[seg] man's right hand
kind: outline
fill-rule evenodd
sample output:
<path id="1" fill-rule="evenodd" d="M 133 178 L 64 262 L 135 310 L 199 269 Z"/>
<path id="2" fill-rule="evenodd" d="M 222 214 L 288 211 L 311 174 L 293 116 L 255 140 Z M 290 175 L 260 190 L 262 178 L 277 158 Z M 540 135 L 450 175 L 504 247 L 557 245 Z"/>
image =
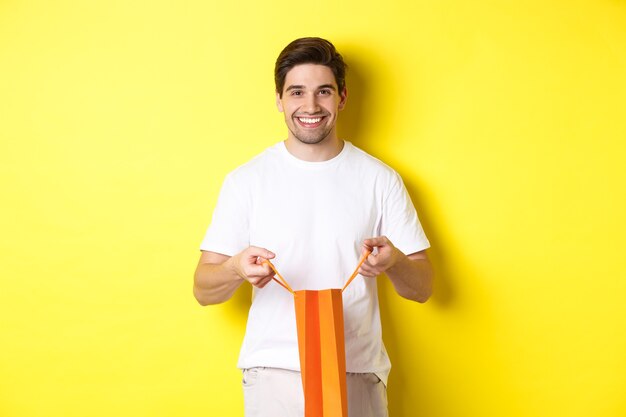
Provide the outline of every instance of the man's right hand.
<path id="1" fill-rule="evenodd" d="M 239 277 L 247 281 L 252 285 L 258 288 L 262 288 L 271 281 L 274 275 L 274 271 L 267 264 L 263 264 L 263 260 L 273 259 L 276 255 L 267 249 L 251 246 L 230 258 L 227 262 L 229 265 Z"/>
<path id="2" fill-rule="evenodd" d="M 252 285 L 258 288 L 263 288 L 272 278 L 274 274 L 269 265 L 262 264 L 265 260 L 274 258 L 275 254 L 264 248 L 250 247 L 231 257 L 226 255 L 208 251 L 202 251 L 194 276 L 194 295 L 201 305 L 217 304 L 228 300 L 243 281 L 248 281 Z"/>

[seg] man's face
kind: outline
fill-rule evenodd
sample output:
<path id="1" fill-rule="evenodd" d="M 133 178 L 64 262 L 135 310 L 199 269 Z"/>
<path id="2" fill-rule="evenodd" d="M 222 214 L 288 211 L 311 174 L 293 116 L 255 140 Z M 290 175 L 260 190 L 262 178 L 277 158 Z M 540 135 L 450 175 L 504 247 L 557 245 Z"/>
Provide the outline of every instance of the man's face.
<path id="1" fill-rule="evenodd" d="M 282 97 L 276 92 L 276 103 L 279 111 L 284 113 L 285 121 L 289 130 L 289 135 L 305 144 L 316 144 L 321 142 L 325 139 L 336 135 L 335 129 L 338 112 L 344 108 L 347 94 L 346 90 L 339 92 L 333 72 L 329 67 L 315 64 L 302 64 L 294 67 L 286 74 Z"/>

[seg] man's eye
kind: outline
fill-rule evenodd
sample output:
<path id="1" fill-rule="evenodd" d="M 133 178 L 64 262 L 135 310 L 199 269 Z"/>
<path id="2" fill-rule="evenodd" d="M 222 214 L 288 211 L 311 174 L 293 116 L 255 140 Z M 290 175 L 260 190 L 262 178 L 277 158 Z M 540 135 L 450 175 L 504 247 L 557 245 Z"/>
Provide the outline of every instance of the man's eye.
<path id="1" fill-rule="evenodd" d="M 331 91 L 329 90 L 320 90 L 319 94 L 320 93 L 322 95 L 330 95 L 331 93 Z"/>
<path id="2" fill-rule="evenodd" d="M 295 90 L 297 91 L 292 91 L 291 95 L 294 96 L 301 96 L 302 94 L 302 92 L 300 91 Z"/>

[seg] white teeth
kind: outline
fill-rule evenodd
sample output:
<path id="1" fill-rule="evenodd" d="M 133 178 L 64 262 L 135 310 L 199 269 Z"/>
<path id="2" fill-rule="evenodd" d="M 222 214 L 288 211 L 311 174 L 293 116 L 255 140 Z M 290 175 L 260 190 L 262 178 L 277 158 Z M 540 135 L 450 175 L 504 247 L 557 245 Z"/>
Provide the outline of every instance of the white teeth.
<path id="1" fill-rule="evenodd" d="M 319 118 L 297 118 L 302 122 L 308 124 L 313 124 L 319 122 L 321 119 L 321 117 L 317 117 Z"/>

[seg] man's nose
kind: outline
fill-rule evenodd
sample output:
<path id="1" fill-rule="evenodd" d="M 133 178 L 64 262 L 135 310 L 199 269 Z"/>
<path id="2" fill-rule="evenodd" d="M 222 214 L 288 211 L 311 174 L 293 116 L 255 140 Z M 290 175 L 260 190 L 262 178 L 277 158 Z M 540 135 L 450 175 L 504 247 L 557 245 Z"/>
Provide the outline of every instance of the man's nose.
<path id="1" fill-rule="evenodd" d="M 314 94 L 309 94 L 311 95 L 307 95 L 303 108 L 304 111 L 308 113 L 316 113 L 320 108 L 317 100 L 317 96 Z"/>

